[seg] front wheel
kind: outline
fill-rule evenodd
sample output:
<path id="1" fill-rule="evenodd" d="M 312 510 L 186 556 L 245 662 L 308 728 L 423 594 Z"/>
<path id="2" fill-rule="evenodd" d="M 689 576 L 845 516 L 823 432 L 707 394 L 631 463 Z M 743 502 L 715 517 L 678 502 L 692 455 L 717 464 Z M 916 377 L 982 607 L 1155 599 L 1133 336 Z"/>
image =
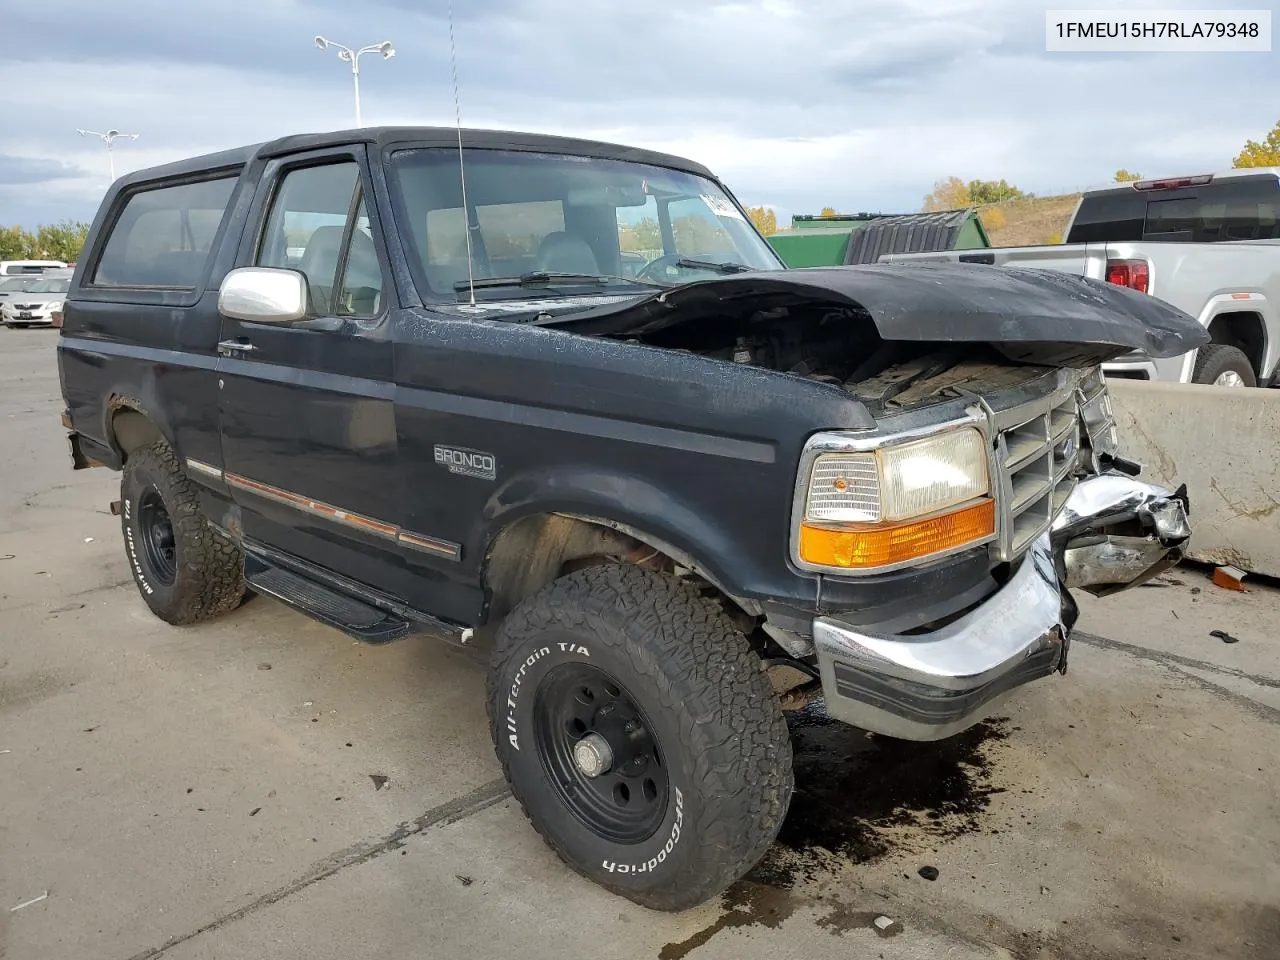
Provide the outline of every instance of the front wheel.
<path id="1" fill-rule="evenodd" d="M 201 510 L 199 495 L 193 482 L 185 475 L 171 447 L 163 440 L 131 453 L 125 463 L 121 483 L 121 521 L 126 550 L 134 580 L 144 601 L 155 615 L 170 623 L 184 625 L 207 619 L 237 607 L 244 595 L 243 554 L 237 546 L 209 524 Z"/>
<path id="2" fill-rule="evenodd" d="M 791 746 L 785 720 L 758 658 L 721 607 L 688 584 L 644 568 L 611 564 L 584 569 L 564 577 L 516 608 L 497 631 L 488 702 L 495 747 L 514 795 L 543 839 L 574 869 L 611 890 L 653 909 L 680 910 L 708 900 L 748 871 L 766 851 L 782 824 L 793 788 Z"/>

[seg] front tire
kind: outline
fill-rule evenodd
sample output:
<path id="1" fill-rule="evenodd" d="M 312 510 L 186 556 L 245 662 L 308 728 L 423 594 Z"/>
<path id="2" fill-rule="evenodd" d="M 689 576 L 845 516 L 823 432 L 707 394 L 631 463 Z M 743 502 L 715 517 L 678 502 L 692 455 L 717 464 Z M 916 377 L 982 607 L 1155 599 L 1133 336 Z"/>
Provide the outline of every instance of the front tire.
<path id="1" fill-rule="evenodd" d="M 1210 344 L 1200 348 L 1196 360 L 1192 379 L 1194 383 L 1233 387 L 1257 387 L 1256 376 L 1249 358 L 1243 351 L 1233 346 L 1221 344 Z"/>
<path id="2" fill-rule="evenodd" d="M 128 454 L 121 481 L 121 510 L 122 530 L 131 571 L 142 598 L 156 616 L 172 624 L 186 625 L 216 616 L 238 606 L 245 592 L 242 550 L 210 525 L 201 511 L 198 489 L 183 471 L 171 447 L 163 440 Z"/>
<path id="3" fill-rule="evenodd" d="M 495 748 L 513 792 L 538 833 L 572 868 L 616 893 L 656 910 L 680 910 L 706 901 L 746 873 L 766 851 L 781 826 L 793 789 L 791 746 L 785 720 L 758 658 L 721 606 L 689 584 L 641 567 L 611 564 L 587 568 L 565 576 L 517 607 L 497 631 L 487 704 Z"/>

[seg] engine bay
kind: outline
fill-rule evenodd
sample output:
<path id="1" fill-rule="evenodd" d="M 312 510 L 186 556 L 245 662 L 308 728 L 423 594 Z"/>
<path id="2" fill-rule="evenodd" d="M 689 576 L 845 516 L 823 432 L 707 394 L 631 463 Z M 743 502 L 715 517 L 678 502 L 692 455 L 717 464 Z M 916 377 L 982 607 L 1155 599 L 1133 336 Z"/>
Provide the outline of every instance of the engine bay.
<path id="1" fill-rule="evenodd" d="M 628 340 L 662 348 L 680 350 L 723 361 L 760 367 L 840 387 L 877 409 L 907 409 L 1032 381 L 1049 371 L 1049 365 L 1023 362 L 1003 355 L 995 346 L 981 343 L 946 344 L 882 340 L 869 316 L 850 309 L 833 309 L 828 306 L 787 306 L 758 311 L 745 322 L 735 316 L 707 316 L 700 323 L 672 326 Z"/>

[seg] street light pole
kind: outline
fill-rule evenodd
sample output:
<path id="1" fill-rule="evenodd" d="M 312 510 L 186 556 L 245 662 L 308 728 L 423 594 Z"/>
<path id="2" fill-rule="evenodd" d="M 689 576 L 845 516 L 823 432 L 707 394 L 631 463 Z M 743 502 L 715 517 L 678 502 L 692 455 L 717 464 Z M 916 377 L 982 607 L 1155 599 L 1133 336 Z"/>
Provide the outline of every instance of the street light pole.
<path id="1" fill-rule="evenodd" d="M 139 133 L 122 133 L 114 129 L 110 129 L 104 133 L 82 129 L 77 129 L 77 133 L 82 136 L 93 136 L 102 139 L 106 146 L 108 156 L 111 181 L 115 181 L 113 146 L 116 140 L 125 139 L 132 141 L 138 139 Z"/>
<path id="2" fill-rule="evenodd" d="M 337 50 L 339 59 L 351 65 L 353 80 L 356 126 L 362 126 L 359 78 L 359 57 L 367 53 L 379 53 L 386 61 L 395 56 L 395 50 L 390 40 L 353 50 L 343 45 L 332 42 L 321 36 L 316 35 L 313 42 L 318 49 L 326 50 L 332 47 Z"/>

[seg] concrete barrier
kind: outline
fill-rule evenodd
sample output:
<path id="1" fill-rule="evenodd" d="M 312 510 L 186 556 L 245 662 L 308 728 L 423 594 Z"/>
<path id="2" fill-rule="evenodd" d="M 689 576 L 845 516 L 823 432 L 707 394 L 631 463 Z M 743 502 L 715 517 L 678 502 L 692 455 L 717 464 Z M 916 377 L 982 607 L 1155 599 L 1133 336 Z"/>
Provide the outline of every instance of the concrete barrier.
<path id="1" fill-rule="evenodd" d="M 1122 455 L 1143 463 L 1143 478 L 1172 487 L 1187 483 L 1193 531 L 1190 552 L 1191 558 L 1217 564 L 1228 563 L 1252 572 L 1280 577 L 1280 390 L 1223 388 L 1210 386 L 1112 379 L 1108 381 L 1119 429 Z"/>

